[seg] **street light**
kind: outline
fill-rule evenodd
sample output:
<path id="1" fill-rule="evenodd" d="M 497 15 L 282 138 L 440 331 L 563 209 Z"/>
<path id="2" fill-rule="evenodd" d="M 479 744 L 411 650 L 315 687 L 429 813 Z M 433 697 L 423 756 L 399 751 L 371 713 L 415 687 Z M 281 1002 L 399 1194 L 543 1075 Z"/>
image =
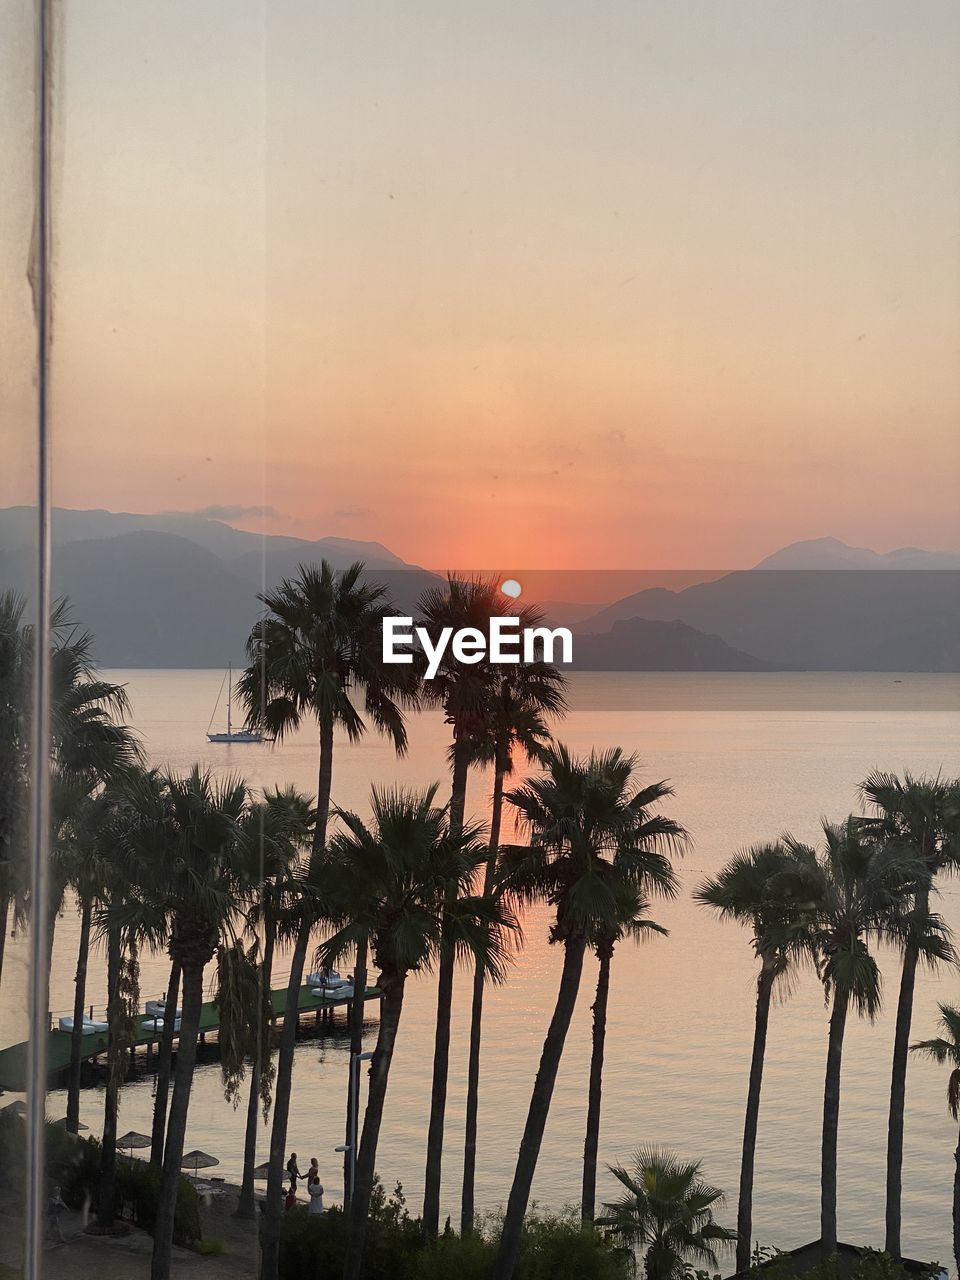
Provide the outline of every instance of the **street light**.
<path id="1" fill-rule="evenodd" d="M 350 1166 L 349 1173 L 349 1200 L 352 1201 L 354 1190 L 357 1156 L 357 1128 L 359 1101 L 359 1079 L 360 1063 L 371 1060 L 374 1055 L 372 1051 L 351 1054 L 348 1084 L 349 1092 L 349 1143 L 337 1145 L 335 1151 L 342 1154 L 349 1153 Z"/>

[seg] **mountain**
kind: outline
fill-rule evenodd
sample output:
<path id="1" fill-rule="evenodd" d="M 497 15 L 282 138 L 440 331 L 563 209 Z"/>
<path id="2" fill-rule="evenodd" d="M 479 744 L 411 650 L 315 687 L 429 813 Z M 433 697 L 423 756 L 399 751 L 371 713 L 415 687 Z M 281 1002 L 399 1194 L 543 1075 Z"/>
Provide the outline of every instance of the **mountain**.
<path id="1" fill-rule="evenodd" d="M 332 538 L 309 541 L 283 537 L 266 537 L 234 529 L 220 521 L 190 516 L 56 510 L 54 514 L 53 594 L 69 596 L 75 618 L 93 634 L 96 660 L 105 667 L 220 667 L 243 662 L 244 642 L 261 608 L 256 594 L 295 572 L 299 563 L 315 563 L 325 556 L 337 569 L 363 558 L 400 606 L 410 611 L 423 588 L 436 582 L 435 576 L 406 563 L 380 544 Z M 0 586 L 32 593 L 30 549 L 36 515 L 27 508 L 0 509 Z"/>
<path id="2" fill-rule="evenodd" d="M 754 567 L 677 590 L 654 588 L 637 592 L 604 608 L 553 600 L 545 606 L 555 623 L 576 627 L 576 667 L 604 670 L 729 670 L 800 669 L 853 671 L 960 671 L 960 556 L 908 547 L 882 555 L 825 537 L 783 548 Z M 404 561 L 380 543 L 331 538 L 312 540 L 249 533 L 203 515 L 119 513 L 58 509 L 54 511 L 53 592 L 70 597 L 75 617 L 94 634 L 96 659 L 106 667 L 218 667 L 243 661 L 243 643 L 259 612 L 258 593 L 295 572 L 298 564 L 328 559 L 337 569 L 362 558 L 406 613 L 436 576 Z M 0 585 L 29 593 L 35 511 L 23 507 L 0 509 Z"/>
<path id="3" fill-rule="evenodd" d="M 52 527 L 55 546 L 63 546 L 76 542 L 109 538 L 129 533 L 152 532 L 173 535 L 195 543 L 229 562 L 258 563 L 263 540 L 260 534 L 234 528 L 222 520 L 193 514 L 176 512 L 148 514 L 55 508 L 52 513 Z M 289 559 L 299 556 L 308 560 L 326 558 L 337 567 L 344 567 L 359 558 L 372 567 L 406 569 L 405 562 L 378 542 L 354 540 L 332 537 L 315 540 L 305 540 L 279 535 L 267 535 L 265 541 L 270 550 Z M 20 506 L 0 510 L 0 548 L 13 548 L 32 545 L 35 538 L 36 508 Z"/>
<path id="4" fill-rule="evenodd" d="M 828 540 L 786 548 L 752 570 L 740 571 L 677 592 L 655 589 L 639 592 L 614 603 L 580 624 L 579 630 L 587 635 L 608 632 L 619 620 L 630 619 L 685 623 L 759 659 L 790 668 L 843 671 L 960 671 L 960 570 L 950 562 L 959 558 L 916 550 L 883 557 Z M 900 556 L 917 568 L 892 567 Z M 884 561 L 882 573 L 871 557 Z M 798 567 L 782 568 L 784 559 Z M 845 567 L 849 555 L 856 567 Z"/>
<path id="5" fill-rule="evenodd" d="M 747 672 L 776 670 L 775 665 L 755 658 L 730 646 L 718 636 L 706 634 L 678 621 L 651 621 L 639 618 L 617 620 L 610 630 L 601 634 L 577 635 L 574 645 L 574 669 L 589 671 L 660 671 Z"/>
<path id="6" fill-rule="evenodd" d="M 834 538 L 826 537 L 793 543 L 765 558 L 754 568 L 767 570 L 960 570 L 960 553 L 932 552 L 913 547 L 904 547 L 882 554 L 866 548 L 852 547 Z"/>

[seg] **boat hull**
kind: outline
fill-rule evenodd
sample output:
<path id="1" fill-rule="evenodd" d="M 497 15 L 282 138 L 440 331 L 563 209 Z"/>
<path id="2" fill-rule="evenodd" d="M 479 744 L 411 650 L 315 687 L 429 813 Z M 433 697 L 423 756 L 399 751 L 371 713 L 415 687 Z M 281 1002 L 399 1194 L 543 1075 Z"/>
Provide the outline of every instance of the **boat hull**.
<path id="1" fill-rule="evenodd" d="M 248 731 L 236 731 L 228 733 L 207 733 L 208 742 L 215 743 L 260 743 L 264 740 L 262 734 Z"/>

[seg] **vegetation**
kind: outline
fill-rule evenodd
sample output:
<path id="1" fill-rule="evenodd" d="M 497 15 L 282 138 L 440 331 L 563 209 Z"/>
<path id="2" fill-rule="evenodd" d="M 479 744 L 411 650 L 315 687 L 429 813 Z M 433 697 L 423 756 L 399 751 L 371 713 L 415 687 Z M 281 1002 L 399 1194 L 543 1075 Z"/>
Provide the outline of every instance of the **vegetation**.
<path id="1" fill-rule="evenodd" d="M 763 1070 L 771 1002 L 776 984 L 789 979 L 792 966 L 811 955 L 813 910 L 807 909 L 797 889 L 798 872 L 784 843 L 755 845 L 736 854 L 715 877 L 703 881 L 694 892 L 695 899 L 721 916 L 750 928 L 753 948 L 759 962 L 754 1033 L 743 1138 L 737 1224 L 737 1270 L 747 1269 L 751 1259 L 753 1183 Z"/>
<path id="2" fill-rule="evenodd" d="M 275 591 L 261 596 L 267 614 L 255 624 L 247 642 L 249 664 L 237 688 L 250 723 L 280 741 L 308 717 L 318 725 L 319 755 L 316 809 L 311 858 L 314 869 L 321 862 L 326 844 L 333 770 L 334 736 L 338 727 L 354 742 L 364 735 L 368 720 L 392 741 L 399 755 L 406 750 L 405 708 L 416 706 L 416 682 L 409 667 L 382 664 L 382 618 L 391 611 L 384 588 L 365 579 L 361 562 L 338 574 L 325 560 L 317 567 L 301 566 L 294 580 L 285 579 Z M 267 1188 L 267 1205 L 262 1226 L 262 1280 L 277 1280 L 282 1172 L 291 1091 L 296 1031 L 295 1019 L 284 1019 L 276 1078 Z M 288 984 L 288 1001 L 296 1006 L 315 919 L 305 910 L 298 925 Z M 365 972 L 362 953 L 355 966 L 355 1003 L 352 1012 L 351 1052 L 360 1050 Z M 345 1198 L 349 1190 L 345 1160 Z M 362 693 L 362 712 L 356 705 Z"/>
<path id="3" fill-rule="evenodd" d="M 644 1270 L 647 1280 L 683 1280 L 690 1263 L 715 1268 L 719 1265 L 718 1252 L 738 1239 L 736 1231 L 719 1225 L 714 1218 L 714 1210 L 723 1206 L 723 1192 L 703 1180 L 700 1162 L 683 1160 L 671 1152 L 656 1147 L 637 1150 L 630 1168 L 615 1166 L 611 1171 L 627 1193 L 619 1200 L 605 1206 L 606 1216 L 600 1220 L 615 1238 L 644 1251 Z"/>
<path id="4" fill-rule="evenodd" d="M 507 931 L 516 925 L 494 897 L 474 897 L 470 891 L 477 873 L 486 861 L 487 851 L 472 827 L 451 828 L 448 809 L 435 806 L 436 785 L 421 793 L 372 791 L 373 826 L 369 827 L 355 814 L 338 811 L 346 831 L 334 838 L 326 871 L 327 917 L 339 926 L 320 950 L 321 963 L 331 964 L 363 944 L 369 947 L 380 972 L 381 1012 L 377 1042 L 371 1064 L 368 1098 L 357 1155 L 356 1181 L 349 1207 L 349 1224 L 344 1279 L 359 1280 L 372 1191 L 377 1149 L 391 1064 L 401 1017 L 407 976 L 433 967 L 446 944 L 458 954 L 476 959 L 498 980 L 504 976 Z"/>
<path id="5" fill-rule="evenodd" d="M 773 996 L 804 964 L 814 967 L 830 1006 L 821 1139 L 821 1280 L 833 1280 L 837 1242 L 837 1145 L 844 1038 L 850 1011 L 872 1019 L 882 1004 L 876 944 L 897 946 L 902 957 L 888 1128 L 886 1255 L 866 1255 L 853 1270 L 860 1280 L 900 1280 L 900 1191 L 906 1068 L 917 968 L 956 962 L 951 937 L 933 906 L 939 877 L 957 867 L 960 848 L 960 782 L 875 772 L 860 785 L 863 813 L 825 824 L 817 849 L 789 835 L 745 848 L 695 889 L 696 902 L 747 929 L 758 969 L 735 1232 L 722 1224 L 722 1195 L 704 1180 L 699 1163 L 650 1146 L 611 1171 L 625 1194 L 595 1215 L 610 975 L 620 942 L 664 933 L 651 904 L 678 892 L 676 861 L 690 843 L 686 830 L 663 810 L 674 794 L 666 782 L 642 779 L 637 759 L 619 748 L 576 755 L 551 737 L 566 708 L 563 675 L 545 662 L 508 667 L 454 662 L 447 651 L 435 680 L 423 681 L 419 663 L 381 665 L 381 625 L 393 605 L 359 563 L 340 573 L 323 564 L 301 569 L 269 595 L 248 640 L 249 665 L 239 684 L 249 723 L 280 739 L 315 721 L 319 747 L 316 799 L 287 788 L 256 796 L 239 776 L 216 777 L 198 765 L 184 773 L 145 768 L 123 688 L 102 680 L 91 661 L 91 642 L 61 603 L 53 616 L 51 893 L 35 902 L 19 874 L 30 782 L 28 685 L 34 639 L 21 598 L 0 593 L 0 982 L 6 931 L 40 912 L 53 933 L 59 912 L 77 908 L 79 933 L 66 1127 L 48 1127 L 48 1164 L 71 1207 L 95 1207 L 101 1229 L 125 1214 L 154 1233 L 151 1280 L 169 1280 L 171 1244 L 201 1242 L 195 1188 L 180 1175 L 206 972 L 214 971 L 224 1094 L 245 1112 L 244 1174 L 238 1213 L 252 1217 L 258 1124 L 273 1108 L 260 1280 L 282 1276 L 417 1280 L 623 1280 L 639 1260 L 650 1280 L 700 1276 L 735 1241 L 739 1268 L 750 1264 L 755 1163 L 766 1040 Z M 293 946 L 287 999 L 297 1002 L 308 955 L 324 966 L 354 967 L 351 1051 L 360 1052 L 367 969 L 375 969 L 382 999 L 351 1200 L 321 1216 L 279 1210 L 297 1019 L 285 1018 L 274 1072 L 269 994 L 277 946 Z M 548 908 L 550 942 L 563 953 L 557 989 L 503 1218 L 478 1222 L 474 1192 L 485 983 L 504 981 L 522 941 L 518 922 L 533 905 Z M 388 1198 L 375 1177 L 378 1146 L 408 977 L 436 973 L 437 1004 L 423 1218 L 409 1216 L 400 1189 Z M 598 957 L 589 1079 L 584 1082 L 584 1155 L 580 1211 L 545 1217 L 530 1209 L 531 1188 L 586 958 Z M 407 745 L 407 716 L 421 708 L 439 711 L 450 728 L 450 791 L 374 786 L 367 814 L 336 808 L 331 801 L 336 735 L 357 741 L 371 724 L 402 755 Z M 117 1159 L 116 1138 L 120 1091 L 140 1010 L 138 966 L 143 953 L 167 954 L 170 968 L 150 1163 Z M 439 1205 L 454 974 L 462 962 L 473 977 L 460 1234 L 440 1230 Z M 82 1032 L 90 949 L 106 949 L 108 1044 L 101 1138 L 78 1140 Z M 426 632 L 486 623 L 509 607 L 493 581 L 452 579 L 419 602 Z M 941 1036 L 912 1047 L 949 1068 L 948 1108 L 960 1116 L 960 1011 L 942 1004 Z M 0 1117 L 0 1183 L 14 1206 L 22 1199 L 23 1124 L 8 1113 Z M 489 829 L 466 820 L 470 769 L 493 768 Z M 960 1144 L 954 1195 L 955 1243 L 960 1264 Z M 531 772 L 509 791 L 509 779 L 521 758 Z M 537 613 L 523 609 L 521 625 L 536 625 Z"/>
<path id="6" fill-rule="evenodd" d="M 617 749 L 578 759 L 559 743 L 545 754 L 543 774 L 507 796 L 530 843 L 505 850 L 501 889 L 519 903 L 544 902 L 555 910 L 549 941 L 563 946 L 563 962 L 559 989 L 531 1098 L 497 1254 L 495 1280 L 508 1280 L 515 1272 L 525 1216 L 558 1070 L 579 990 L 585 950 L 618 932 L 626 920 L 625 903 L 636 912 L 648 891 L 673 892 L 674 882 L 670 860 L 645 834 L 647 792 L 630 793 L 628 787 L 637 762 Z M 681 839 L 680 828 L 671 828 L 662 838 Z"/>
<path id="7" fill-rule="evenodd" d="M 920 1042 L 912 1046 L 913 1051 L 941 1065 L 949 1065 L 951 1069 L 947 1084 L 947 1105 L 949 1113 L 956 1123 L 960 1118 L 960 1010 L 952 1006 L 940 1004 L 940 1036 L 930 1040 Z M 955 1152 L 955 1168 L 953 1188 L 953 1245 L 955 1262 L 960 1270 L 960 1140 Z"/>
<path id="8" fill-rule="evenodd" d="M 924 937 L 928 927 L 929 905 L 938 877 L 960 867 L 960 788 L 955 780 L 890 774 L 875 770 L 861 785 L 861 796 L 874 817 L 872 825 L 882 839 L 918 861 L 923 867 L 902 941 L 903 957 L 894 1044 L 888 1129 L 886 1208 L 886 1250 L 894 1259 L 901 1255 L 901 1205 L 904 1115 L 908 1055 L 917 967 L 922 960 L 935 965 L 938 959 L 924 949 Z"/>

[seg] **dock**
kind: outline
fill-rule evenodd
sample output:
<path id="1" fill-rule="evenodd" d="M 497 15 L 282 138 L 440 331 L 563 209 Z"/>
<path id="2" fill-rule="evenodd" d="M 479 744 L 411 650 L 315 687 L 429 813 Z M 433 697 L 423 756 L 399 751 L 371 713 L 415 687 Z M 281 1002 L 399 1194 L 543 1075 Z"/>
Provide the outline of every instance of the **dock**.
<path id="1" fill-rule="evenodd" d="M 22 1092 L 26 1091 L 27 1071 L 27 1042 L 22 1042 L 0 1050 L 0 1090 Z M 54 1088 L 59 1076 L 66 1071 L 70 1061 L 71 1033 L 56 1029 L 48 1032 L 47 1061 L 49 1085 Z M 350 1005 L 353 996 L 315 996 L 310 986 L 302 986 L 300 992 L 297 1020 L 305 1013 L 313 1013 L 319 1022 L 332 1017 L 336 1008 Z M 90 1060 L 107 1054 L 107 1033 L 94 1033 L 82 1037 L 82 1060 Z M 219 1028 L 219 1011 L 215 1001 L 203 1004 L 200 1023 L 200 1043 L 204 1043 L 208 1033 L 215 1033 Z M 133 1042 L 132 1049 L 146 1048 L 148 1056 L 159 1042 L 162 1032 L 141 1027 L 142 1035 Z M 286 1011 L 287 987 L 272 989 L 271 1002 L 274 1021 L 282 1021 Z M 379 1000 L 382 992 L 376 987 L 366 987 L 365 1001 Z M 140 1023 L 148 1016 L 144 1013 L 137 1016 Z M 179 1036 L 175 1033 L 175 1044 Z"/>

